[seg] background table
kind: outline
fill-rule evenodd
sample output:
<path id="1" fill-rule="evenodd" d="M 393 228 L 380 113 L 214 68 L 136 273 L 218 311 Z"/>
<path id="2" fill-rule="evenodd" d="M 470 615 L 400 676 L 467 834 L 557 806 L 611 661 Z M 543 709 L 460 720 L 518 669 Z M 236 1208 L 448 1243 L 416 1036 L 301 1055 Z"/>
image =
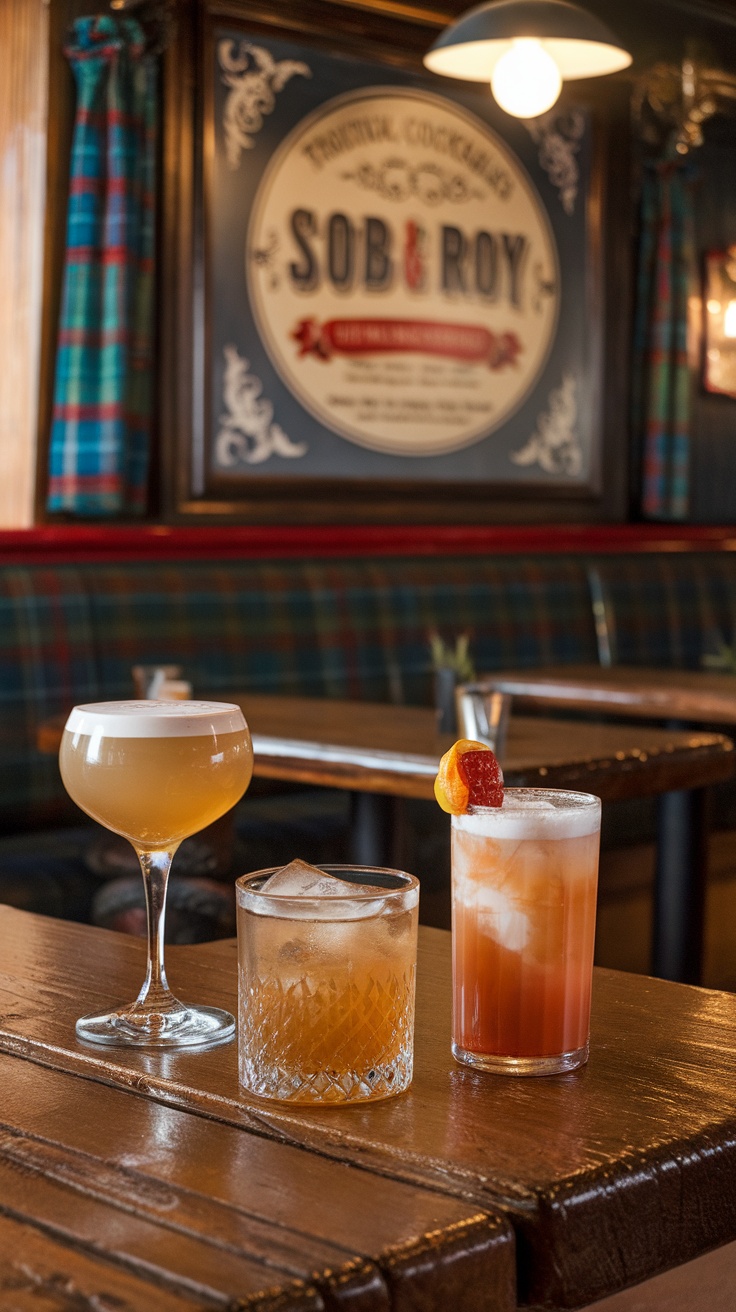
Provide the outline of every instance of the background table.
<path id="1" fill-rule="evenodd" d="M 234 694 L 228 696 L 242 707 L 253 733 L 256 775 L 394 796 L 432 799 L 438 760 L 454 741 L 454 735 L 438 734 L 436 714 L 432 709 L 326 699 Z M 602 725 L 512 714 L 502 763 L 509 786 L 548 786 L 587 789 L 606 801 L 678 788 L 703 786 L 729 777 L 734 769 L 733 745 L 726 738 L 713 734 L 689 732 L 674 733 L 646 726 Z"/>
<path id="2" fill-rule="evenodd" d="M 673 1312 L 726 1312 L 736 1273 L 736 997 L 609 971 L 595 970 L 590 1063 L 571 1075 L 526 1080 L 492 1076 L 458 1066 L 450 1056 L 449 934 L 420 930 L 415 1080 L 407 1094 L 381 1104 L 324 1111 L 257 1102 L 239 1092 L 234 1044 L 204 1053 L 161 1054 L 82 1046 L 73 1034 L 76 1015 L 132 996 L 140 982 L 146 949 L 135 939 L 2 908 L 0 912 L 0 1276 L 44 1288 L 75 1292 L 125 1296 L 131 1309 L 157 1308 L 224 1307 L 235 1296 L 256 1312 L 331 1310 L 509 1312 L 514 1303 L 568 1309 L 609 1297 L 605 1312 L 657 1308 Z M 224 942 L 170 951 L 172 985 L 187 999 L 235 1008 L 236 944 Z M 519 1284 L 512 1286 L 515 1245 Z"/>
<path id="3" fill-rule="evenodd" d="M 529 708 L 593 711 L 630 717 L 718 725 L 736 724 L 736 676 L 708 671 L 664 669 L 634 666 L 615 666 L 608 668 L 593 665 L 552 667 L 533 671 L 503 671 L 486 676 L 489 684 L 513 695 L 519 705 Z"/>

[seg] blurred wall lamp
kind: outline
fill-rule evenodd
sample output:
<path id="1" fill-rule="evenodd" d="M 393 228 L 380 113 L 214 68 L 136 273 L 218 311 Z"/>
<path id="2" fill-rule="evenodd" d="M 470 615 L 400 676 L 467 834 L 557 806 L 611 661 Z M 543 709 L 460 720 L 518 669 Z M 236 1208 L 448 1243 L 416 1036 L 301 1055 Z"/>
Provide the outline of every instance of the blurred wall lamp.
<path id="1" fill-rule="evenodd" d="M 552 107 L 560 93 L 563 81 L 609 74 L 628 67 L 633 59 L 605 24 L 582 8 L 563 0 L 491 0 L 472 9 L 443 31 L 424 57 L 424 65 L 435 73 L 466 80 L 490 83 L 495 100 L 507 113 L 520 118 L 535 118 Z"/>
<path id="2" fill-rule="evenodd" d="M 172 40 L 174 33 L 176 0 L 110 0 L 109 6 L 114 15 L 123 16 L 127 14 L 136 18 L 143 28 L 146 35 L 146 46 L 148 53 L 156 55 L 161 54 Z"/>
<path id="3" fill-rule="evenodd" d="M 634 114 L 639 126 L 639 136 L 647 144 L 662 149 L 670 141 L 677 154 L 684 155 L 703 144 L 703 124 L 715 114 L 736 112 L 736 74 L 708 66 L 702 59 L 687 54 L 680 64 L 657 63 L 637 80 L 633 103 Z"/>

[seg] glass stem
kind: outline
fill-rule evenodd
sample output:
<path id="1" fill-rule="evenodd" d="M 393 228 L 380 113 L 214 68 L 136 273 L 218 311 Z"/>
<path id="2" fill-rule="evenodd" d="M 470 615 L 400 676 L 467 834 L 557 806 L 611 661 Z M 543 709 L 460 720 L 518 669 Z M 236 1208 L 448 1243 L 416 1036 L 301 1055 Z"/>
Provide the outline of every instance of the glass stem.
<path id="1" fill-rule="evenodd" d="M 181 1006 L 169 988 L 165 971 L 164 956 L 165 903 L 169 873 L 176 847 L 169 850 L 155 851 L 136 849 L 142 870 L 145 892 L 147 917 L 148 960 L 146 977 L 134 1005 L 135 1009 L 153 1012 L 167 1011 Z"/>

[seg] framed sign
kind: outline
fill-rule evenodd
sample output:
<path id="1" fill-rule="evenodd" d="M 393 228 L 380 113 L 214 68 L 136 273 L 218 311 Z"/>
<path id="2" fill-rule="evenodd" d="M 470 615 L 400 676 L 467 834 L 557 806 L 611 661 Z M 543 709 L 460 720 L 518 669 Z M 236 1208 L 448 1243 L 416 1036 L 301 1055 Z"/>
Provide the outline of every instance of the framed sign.
<path id="1" fill-rule="evenodd" d="M 192 290 L 191 430 L 174 444 L 179 509 L 187 513 L 232 513 L 255 518 L 380 518 L 398 513 L 450 519 L 459 506 L 526 500 L 594 501 L 601 496 L 603 335 L 599 245 L 600 161 L 591 109 L 576 102 L 524 123 L 502 113 L 485 90 L 328 47 L 215 13 L 207 21 L 198 59 L 201 96 L 192 145 L 200 180 L 192 239 L 198 273 Z"/>

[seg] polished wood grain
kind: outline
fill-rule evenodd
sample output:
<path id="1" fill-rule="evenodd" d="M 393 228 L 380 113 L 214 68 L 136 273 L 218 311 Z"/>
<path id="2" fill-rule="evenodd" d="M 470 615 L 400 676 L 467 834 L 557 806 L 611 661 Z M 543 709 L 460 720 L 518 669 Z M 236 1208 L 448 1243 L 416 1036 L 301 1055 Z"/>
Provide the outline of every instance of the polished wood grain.
<path id="1" fill-rule="evenodd" d="M 134 939 L 3 909 L 0 919 L 0 1051 L 61 1075 L 80 1077 L 106 1099 L 99 1085 L 146 1100 L 157 1109 L 191 1113 L 221 1128 L 240 1127 L 249 1155 L 275 1145 L 304 1155 L 304 1161 L 357 1166 L 367 1182 L 379 1179 L 461 1200 L 468 1225 L 476 1214 L 503 1210 L 517 1235 L 520 1302 L 554 1308 L 575 1308 L 699 1257 L 713 1247 L 736 1241 L 736 996 L 609 971 L 595 971 L 590 1063 L 574 1075 L 526 1080 L 489 1076 L 454 1065 L 450 1053 L 450 935 L 436 930 L 420 930 L 415 1080 L 406 1095 L 379 1105 L 325 1111 L 290 1108 L 249 1098 L 238 1089 L 235 1046 L 174 1056 L 92 1049 L 77 1043 L 73 1027 L 76 1014 L 130 995 L 139 982 L 145 948 Z M 236 944 L 228 942 L 171 950 L 170 973 L 175 987 L 193 999 L 235 1007 Z M 187 1150 L 162 1130 L 157 1148 L 143 1131 L 139 1141 L 157 1161 L 168 1152 L 169 1170 L 186 1171 Z M 296 1184 L 295 1210 L 313 1221 Z M 95 1125 L 89 1146 L 96 1153 L 105 1128 Z M 225 1169 L 224 1160 L 212 1155 L 213 1178 Z"/>
<path id="2" fill-rule="evenodd" d="M 0 50 L 2 54 L 2 75 L 0 79 L 0 158 L 2 162 L 2 221 L 0 227 L 0 341 L 3 345 L 0 378 L 0 525 L 7 528 L 31 526 L 33 520 L 36 462 L 45 196 L 49 6 L 41 0 L 4 0 L 0 7 Z"/>
<path id="3" fill-rule="evenodd" d="M 38 1295 L 61 1271 L 89 1301 L 72 1304 L 76 1308 L 108 1307 L 102 1297 L 126 1298 L 125 1309 L 200 1307 L 246 1309 L 264 1312 L 412 1312 L 416 1307 L 441 1312 L 464 1290 L 471 1312 L 509 1312 L 514 1305 L 514 1241 L 505 1219 L 445 1192 L 362 1169 L 268 1131 L 254 1115 L 247 1126 L 221 1114 L 216 1100 L 172 1096 L 165 1086 L 176 1087 L 178 1059 L 146 1053 L 127 1072 L 114 1051 L 110 1070 L 104 1052 L 91 1050 L 91 1063 L 67 1033 L 60 1044 L 32 1041 L 24 1059 L 0 1042 L 0 1199 L 0 1292 L 27 1288 Z M 89 931 L 69 941 L 69 926 L 37 925 L 32 933 L 27 919 L 10 925 L 15 943 L 27 948 L 27 971 L 55 991 L 62 932 L 72 952 L 86 942 L 96 956 L 105 943 Z M 3 1246 L 24 1254 L 22 1267 L 2 1267 Z M 18 1242 L 17 1225 L 30 1233 L 30 1249 Z M 3 978 L 4 1023 L 8 1024 L 8 980 Z M 96 965 L 116 975 L 102 952 Z M 32 1007 L 30 982 L 16 976 L 16 991 L 26 983 Z M 78 1047 L 82 1063 L 64 1061 Z M 1 1227 L 8 1215 L 15 1227 Z"/>
<path id="4" fill-rule="evenodd" d="M 256 774 L 261 776 L 399 796 L 432 799 L 438 761 L 454 737 L 437 733 L 435 712 L 430 709 L 324 699 L 248 695 L 232 697 L 241 705 L 253 733 Z M 642 726 L 602 725 L 512 715 L 502 764 L 507 785 L 561 787 L 593 792 L 606 801 L 705 785 L 731 777 L 736 763 L 730 740 L 718 734 L 676 733 Z"/>
<path id="5" fill-rule="evenodd" d="M 552 707 L 645 719 L 665 719 L 705 724 L 736 725 L 736 676 L 714 672 L 619 666 L 606 669 L 592 665 L 560 667 L 528 672 L 503 671 L 487 676 L 489 685 L 513 695 L 518 706 L 525 708 L 548 709 Z"/>
<path id="6" fill-rule="evenodd" d="M 59 1239 L 33 1224 L 22 1214 L 17 1217 L 0 1216 L 0 1306 L 16 1312 L 67 1312 L 71 1309 L 87 1312 L 98 1309 L 113 1312 L 151 1312 L 152 1306 L 159 1312 L 190 1312 L 197 1307 L 189 1292 L 178 1294 L 107 1260 L 104 1254 L 95 1252 L 92 1245 L 86 1252 L 77 1247 L 71 1254 L 66 1235 Z M 198 1307 L 217 1307 L 216 1303 L 202 1299 Z"/>

